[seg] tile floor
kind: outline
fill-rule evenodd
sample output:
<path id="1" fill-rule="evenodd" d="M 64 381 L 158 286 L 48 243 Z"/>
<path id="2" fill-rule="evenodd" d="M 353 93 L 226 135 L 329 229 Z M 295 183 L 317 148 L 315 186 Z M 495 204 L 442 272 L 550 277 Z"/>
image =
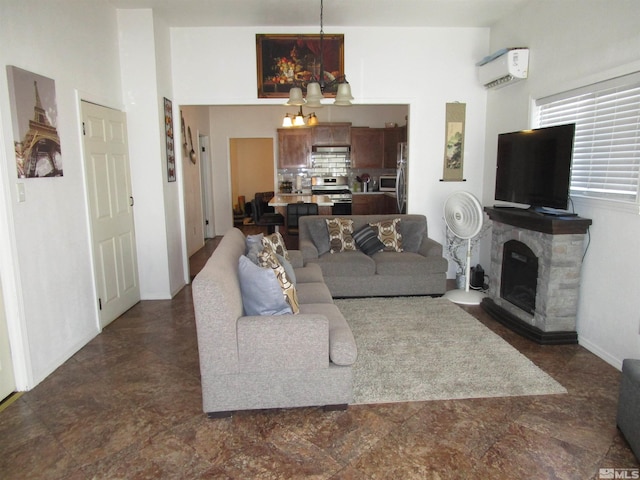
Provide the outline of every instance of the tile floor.
<path id="1" fill-rule="evenodd" d="M 0 412 L 0 479 L 309 479 L 599 479 L 598 468 L 636 468 L 640 466 L 614 424 L 620 372 L 579 346 L 538 346 L 504 329 L 477 307 L 464 307 L 569 389 L 567 395 L 424 402 L 351 407 L 346 411 L 328 412 L 314 408 L 239 413 L 228 419 L 210 420 L 201 411 L 197 348 L 190 289 L 187 285 L 172 301 L 142 301 L 112 324 L 47 379 Z M 207 256 L 216 244 L 211 241 L 199 256 Z M 195 255 L 192 274 L 203 264 Z"/>

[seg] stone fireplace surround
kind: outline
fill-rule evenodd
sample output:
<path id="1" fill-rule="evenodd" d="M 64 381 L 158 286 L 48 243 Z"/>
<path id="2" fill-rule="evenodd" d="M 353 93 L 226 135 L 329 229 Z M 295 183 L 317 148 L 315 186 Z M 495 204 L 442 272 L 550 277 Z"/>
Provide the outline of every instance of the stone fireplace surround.
<path id="1" fill-rule="evenodd" d="M 489 276 L 489 296 L 483 300 L 482 307 L 499 321 L 523 336 L 542 344 L 554 344 L 577 343 L 576 320 L 580 282 L 580 277 L 585 235 L 592 220 L 574 216 L 570 217 L 548 216 L 526 210 L 514 208 L 492 208 L 484 208 L 493 222 L 492 227 L 491 262 Z M 527 312 L 501 297 L 502 268 L 504 244 L 512 240 L 520 242 L 528 247 L 538 258 L 538 273 L 534 314 Z"/>

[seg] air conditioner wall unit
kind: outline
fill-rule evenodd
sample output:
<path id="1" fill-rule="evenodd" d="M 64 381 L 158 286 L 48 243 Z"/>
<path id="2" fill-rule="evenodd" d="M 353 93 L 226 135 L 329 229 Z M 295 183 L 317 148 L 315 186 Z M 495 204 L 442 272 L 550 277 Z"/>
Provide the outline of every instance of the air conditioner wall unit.
<path id="1" fill-rule="evenodd" d="M 500 88 L 513 83 L 527 78 L 528 74 L 529 53 L 529 49 L 525 48 L 512 48 L 500 50 L 486 57 L 476 64 L 478 68 L 478 77 L 482 85 L 488 88 Z"/>

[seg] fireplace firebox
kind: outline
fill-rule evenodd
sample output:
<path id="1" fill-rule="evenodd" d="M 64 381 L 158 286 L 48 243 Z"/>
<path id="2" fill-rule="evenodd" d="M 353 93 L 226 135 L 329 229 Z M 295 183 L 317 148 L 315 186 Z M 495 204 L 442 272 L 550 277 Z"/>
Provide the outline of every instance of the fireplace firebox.
<path id="1" fill-rule="evenodd" d="M 535 313 L 538 270 L 538 259 L 531 249 L 521 242 L 514 240 L 510 240 L 504 244 L 504 249 L 502 265 L 501 297 L 523 310 L 531 314 Z"/>

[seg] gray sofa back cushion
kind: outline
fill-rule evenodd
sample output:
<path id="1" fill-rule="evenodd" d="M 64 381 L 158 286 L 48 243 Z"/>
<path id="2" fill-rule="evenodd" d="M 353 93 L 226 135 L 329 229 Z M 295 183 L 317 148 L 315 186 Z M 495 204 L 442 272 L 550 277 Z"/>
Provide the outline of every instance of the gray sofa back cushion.
<path id="1" fill-rule="evenodd" d="M 353 220 L 353 230 L 356 231 L 366 224 L 397 218 L 401 218 L 399 225 L 399 231 L 402 235 L 402 246 L 404 251 L 417 253 L 424 237 L 428 235 L 426 216 L 418 214 L 386 214 L 384 215 L 359 215 L 341 216 Z M 326 219 L 340 217 L 332 215 L 329 216 L 323 215 L 303 217 L 300 218 L 300 240 L 306 239 L 312 241 L 318 250 L 318 255 L 329 252 L 329 242 L 328 233 L 326 225 Z"/>

